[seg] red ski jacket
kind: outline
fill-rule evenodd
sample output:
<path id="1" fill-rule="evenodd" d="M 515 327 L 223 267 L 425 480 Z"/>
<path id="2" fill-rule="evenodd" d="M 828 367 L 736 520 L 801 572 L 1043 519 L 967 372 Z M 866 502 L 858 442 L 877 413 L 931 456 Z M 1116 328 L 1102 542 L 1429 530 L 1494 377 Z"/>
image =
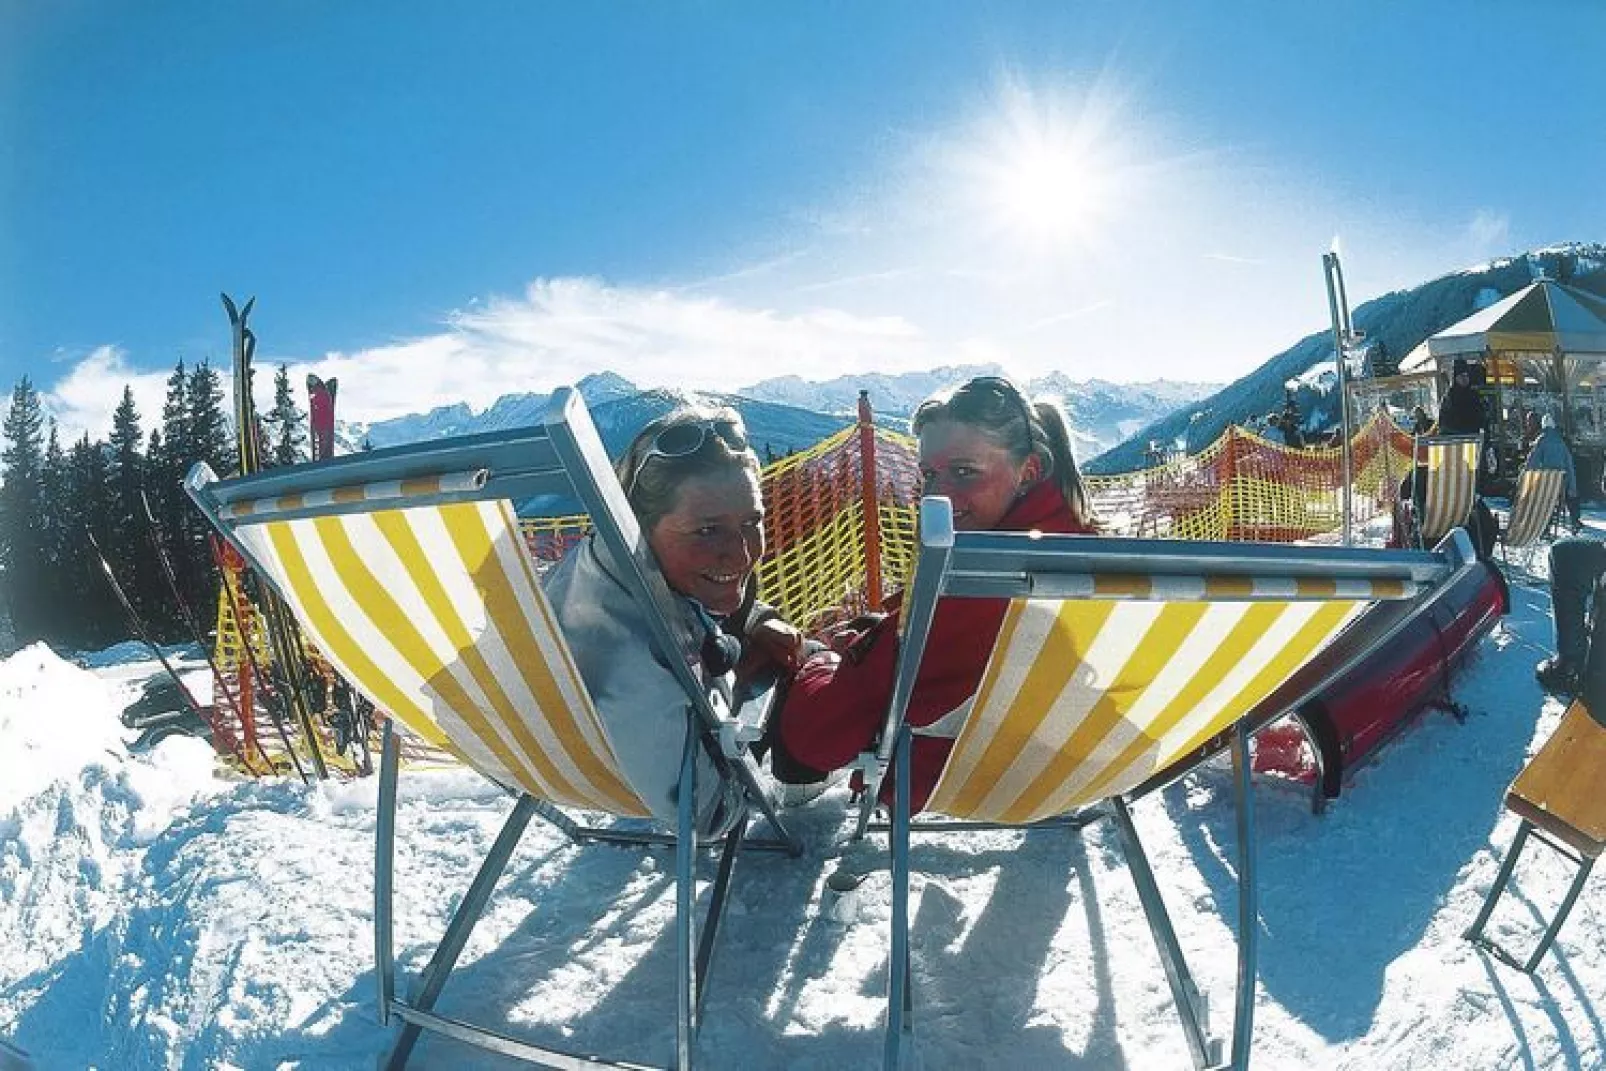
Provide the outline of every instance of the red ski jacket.
<path id="1" fill-rule="evenodd" d="M 813 656 L 795 676 L 778 716 L 781 744 L 796 762 L 822 772 L 840 769 L 871 748 L 885 718 L 893 690 L 898 644 L 899 615 L 895 612 L 873 626 L 871 633 L 855 643 L 858 661 L 829 650 Z M 1003 621 L 1008 599 L 944 598 L 939 602 L 908 710 L 908 723 L 915 728 L 927 727 L 959 707 L 976 693 Z M 1089 533 L 1092 529 L 1076 523 L 1058 485 L 1044 480 L 1033 487 L 1013 505 L 994 530 L 1057 533 Z M 952 738 L 915 734 L 911 756 L 912 813 L 923 809 L 953 747 Z M 901 594 L 888 601 L 889 611 L 901 609 Z M 890 799 L 890 779 L 882 798 Z"/>

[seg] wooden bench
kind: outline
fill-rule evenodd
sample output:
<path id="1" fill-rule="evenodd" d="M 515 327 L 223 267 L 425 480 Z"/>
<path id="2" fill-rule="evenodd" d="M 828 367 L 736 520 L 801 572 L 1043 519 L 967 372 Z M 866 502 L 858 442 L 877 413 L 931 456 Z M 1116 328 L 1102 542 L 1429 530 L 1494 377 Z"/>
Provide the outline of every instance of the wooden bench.
<path id="1" fill-rule="evenodd" d="M 1520 773 L 1506 794 L 1505 806 L 1521 819 L 1518 833 L 1480 913 L 1465 936 L 1507 963 L 1531 974 L 1550 947 L 1588 879 L 1592 866 L 1606 846 L 1606 725 L 1596 719 L 1581 700 L 1575 700 L 1553 735 Z M 1510 877 L 1521 850 L 1531 833 L 1577 865 L 1578 871 L 1564 899 L 1530 957 L 1523 963 L 1481 933 Z"/>

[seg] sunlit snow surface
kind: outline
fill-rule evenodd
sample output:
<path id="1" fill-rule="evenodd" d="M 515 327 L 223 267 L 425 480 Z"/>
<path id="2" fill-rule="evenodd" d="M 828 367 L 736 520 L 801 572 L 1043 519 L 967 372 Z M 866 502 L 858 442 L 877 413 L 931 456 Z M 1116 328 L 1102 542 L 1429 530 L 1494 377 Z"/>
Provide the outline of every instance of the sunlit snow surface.
<path id="1" fill-rule="evenodd" d="M 370 923 L 374 786 L 221 781 L 204 743 L 172 737 L 146 756 L 130 757 L 117 715 L 156 666 L 137 648 L 120 648 L 81 668 L 36 645 L 0 663 L 0 1036 L 30 1053 L 39 1068 L 371 1068 L 393 1035 L 377 1023 Z M 1455 691 L 1472 713 L 1464 725 L 1433 711 L 1357 775 L 1325 817 L 1313 817 L 1303 796 L 1272 786 L 1260 792 L 1261 946 L 1254 1066 L 1261 1068 L 1591 1068 L 1606 1065 L 1606 1037 L 1596 1007 L 1606 992 L 1606 902 L 1597 873 L 1535 979 L 1489 960 L 1462 940 L 1516 828 L 1500 804 L 1507 783 L 1563 713 L 1537 690 L 1531 668 L 1552 644 L 1547 590 L 1515 585 L 1513 614 L 1484 642 Z M 1080 836 L 1000 833 L 916 839 L 914 963 L 917 1044 L 924 1067 L 1184 1068 L 1188 1060 L 1164 977 L 1112 830 L 1097 825 Z M 541 1043 L 658 1064 L 673 1056 L 672 857 L 607 847 L 574 848 L 545 826 L 528 833 L 443 998 L 443 1008 Z M 792 815 L 810 845 L 806 857 L 744 856 L 717 956 L 697 1055 L 704 1067 L 874 1067 L 879 1065 L 890 906 L 884 873 L 868 880 L 856 924 L 821 917 L 820 887 L 847 847 L 846 795 L 840 788 Z M 1218 1029 L 1230 1020 L 1234 959 L 1233 817 L 1225 769 L 1210 768 L 1135 806 L 1136 818 Z M 405 772 L 399 819 L 397 944 L 403 967 L 416 974 L 508 810 L 508 802 L 472 773 Z M 1567 867 L 1537 844 L 1491 931 L 1523 949 L 1566 885 Z M 425 1040 L 413 1066 L 443 1068 L 511 1066 L 448 1041 Z"/>

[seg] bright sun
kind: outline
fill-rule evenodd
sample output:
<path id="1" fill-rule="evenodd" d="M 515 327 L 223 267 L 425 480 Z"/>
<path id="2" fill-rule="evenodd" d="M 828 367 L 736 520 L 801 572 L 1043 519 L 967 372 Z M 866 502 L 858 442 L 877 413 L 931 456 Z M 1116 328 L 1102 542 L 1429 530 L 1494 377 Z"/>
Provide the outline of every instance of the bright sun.
<path id="1" fill-rule="evenodd" d="M 996 179 L 995 196 L 999 213 L 1011 228 L 1048 237 L 1067 237 L 1093 222 L 1101 209 L 1098 176 L 1090 170 L 1088 159 L 1080 156 L 1068 145 L 1037 145 L 1023 148 L 1013 159 L 1001 161 Z"/>
<path id="2" fill-rule="evenodd" d="M 1121 180 L 1123 147 L 1114 102 L 1095 94 L 1074 103 L 1060 95 L 1034 93 L 1018 85 L 1009 87 L 1001 110 L 985 125 L 964 166 L 974 184 L 974 190 L 993 227 L 1035 244 L 1057 247 L 1092 239 L 1113 211 Z"/>

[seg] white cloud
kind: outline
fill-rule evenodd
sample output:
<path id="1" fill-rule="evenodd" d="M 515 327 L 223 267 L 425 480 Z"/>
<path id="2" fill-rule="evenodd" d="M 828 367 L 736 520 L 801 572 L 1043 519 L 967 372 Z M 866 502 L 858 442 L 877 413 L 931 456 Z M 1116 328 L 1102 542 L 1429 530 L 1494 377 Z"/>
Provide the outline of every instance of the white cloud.
<path id="1" fill-rule="evenodd" d="M 953 359 L 902 317 L 859 315 L 828 307 L 788 314 L 675 291 L 612 286 L 590 277 L 535 280 L 519 299 L 498 297 L 454 314 L 445 330 L 435 335 L 309 361 L 290 360 L 294 383 L 308 372 L 342 379 L 341 412 L 345 419 L 376 421 L 460 400 L 481 409 L 507 393 L 547 390 L 603 370 L 616 371 L 641 386 L 729 389 L 792 370 L 824 378 L 856 369 L 915 369 Z"/>
<path id="2" fill-rule="evenodd" d="M 611 286 L 592 278 L 536 279 L 519 298 L 494 297 L 454 313 L 440 333 L 351 352 L 332 352 L 320 357 L 258 353 L 256 387 L 259 408 L 269 403 L 273 369 L 285 363 L 298 394 L 308 372 L 341 380 L 340 417 L 368 423 L 463 401 L 480 410 L 508 392 L 543 392 L 600 371 L 615 371 L 643 387 L 663 386 L 728 390 L 791 371 L 825 379 L 855 370 L 916 370 L 964 358 L 975 344 L 937 345 L 902 316 L 861 315 L 826 306 L 787 314 L 678 291 Z M 105 437 L 125 383 L 132 387 L 145 431 L 159 424 L 169 371 L 135 371 L 123 349 L 109 344 L 96 349 L 44 392 L 46 406 L 62 425 L 64 442 L 87 431 L 95 438 Z M 233 390 L 227 367 L 219 369 L 226 393 Z"/>
<path id="3" fill-rule="evenodd" d="M 131 367 L 123 350 L 116 345 L 102 345 L 73 366 L 67 375 L 48 388 L 41 388 L 43 407 L 58 423 L 61 442 L 64 449 L 87 432 L 93 440 L 105 439 L 111 432 L 113 413 L 120 402 L 125 384 L 132 390 L 142 429 L 146 434 L 159 424 L 169 372 L 139 372 Z"/>

